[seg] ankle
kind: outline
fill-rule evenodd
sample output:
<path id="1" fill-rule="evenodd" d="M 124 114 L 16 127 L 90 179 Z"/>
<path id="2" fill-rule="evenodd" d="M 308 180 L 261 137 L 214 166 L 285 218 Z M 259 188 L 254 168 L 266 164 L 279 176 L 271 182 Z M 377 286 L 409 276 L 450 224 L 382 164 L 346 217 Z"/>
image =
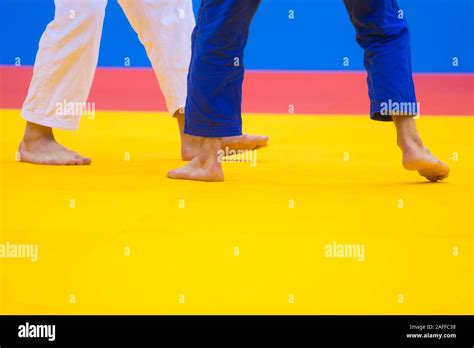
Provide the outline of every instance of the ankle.
<path id="1" fill-rule="evenodd" d="M 199 160 L 204 164 L 213 164 L 214 162 L 218 162 L 219 150 L 223 149 L 222 148 L 222 138 L 204 138 L 202 141 L 200 154 L 199 155 Z"/>
<path id="2" fill-rule="evenodd" d="M 400 149 L 404 152 L 423 147 L 423 144 L 420 137 L 397 137 L 397 144 Z"/>
<path id="3" fill-rule="evenodd" d="M 52 128 L 43 126 L 38 124 L 30 123 L 32 122 L 27 122 L 24 135 L 23 138 L 23 142 L 27 143 L 31 142 L 35 142 L 43 140 L 54 140 L 54 136 L 53 133 Z"/>
<path id="4" fill-rule="evenodd" d="M 403 116 L 394 116 L 393 118 L 397 133 L 397 144 L 403 151 L 408 150 L 415 148 L 424 147 L 421 139 L 416 128 L 415 120 L 411 117 Z"/>

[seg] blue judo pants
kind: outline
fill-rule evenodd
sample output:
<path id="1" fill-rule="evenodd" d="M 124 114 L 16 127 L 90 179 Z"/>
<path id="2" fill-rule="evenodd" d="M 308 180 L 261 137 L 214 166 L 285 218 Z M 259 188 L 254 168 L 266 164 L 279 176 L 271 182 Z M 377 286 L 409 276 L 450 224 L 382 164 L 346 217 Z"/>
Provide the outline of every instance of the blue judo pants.
<path id="1" fill-rule="evenodd" d="M 242 134 L 241 106 L 244 71 L 243 59 L 251 22 L 260 4 L 260 0 L 202 0 L 195 28 L 192 37 L 192 55 L 188 77 L 188 91 L 185 114 L 185 133 L 196 136 L 207 137 L 228 137 Z M 412 75 L 410 45 L 410 36 L 406 20 L 402 16 L 395 0 L 344 0 L 350 19 L 356 30 L 356 40 L 364 50 L 364 64 L 368 74 L 367 82 L 371 104 L 370 113 L 372 120 L 389 121 L 393 118 L 385 105 L 396 105 L 402 103 L 410 103 L 416 106 L 416 99 Z"/>

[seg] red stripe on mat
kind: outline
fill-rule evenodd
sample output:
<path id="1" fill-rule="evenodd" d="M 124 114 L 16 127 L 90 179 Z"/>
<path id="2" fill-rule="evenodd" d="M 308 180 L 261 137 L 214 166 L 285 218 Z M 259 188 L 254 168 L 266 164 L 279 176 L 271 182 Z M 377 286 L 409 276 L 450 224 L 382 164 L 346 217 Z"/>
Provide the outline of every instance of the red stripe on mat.
<path id="1" fill-rule="evenodd" d="M 245 78 L 243 108 L 244 112 L 267 113 L 288 113 L 288 108 L 293 104 L 295 113 L 314 114 L 367 114 L 369 105 L 364 72 L 304 72 L 248 71 Z M 165 111 L 165 104 L 153 71 L 148 69 L 98 68 L 89 100 L 96 103 L 96 109 L 110 110 Z M 423 115 L 474 115 L 474 74 L 415 74 L 415 81 Z M 1 66 L 0 71 L 0 108 L 20 109 L 26 95 L 32 74 L 32 67 L 21 67 Z"/>

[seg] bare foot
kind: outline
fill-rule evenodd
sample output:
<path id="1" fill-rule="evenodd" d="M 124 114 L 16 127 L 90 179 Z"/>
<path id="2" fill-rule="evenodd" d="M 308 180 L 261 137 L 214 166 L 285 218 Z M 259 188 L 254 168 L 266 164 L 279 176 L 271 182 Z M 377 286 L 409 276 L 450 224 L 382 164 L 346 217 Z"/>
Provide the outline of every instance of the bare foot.
<path id="1" fill-rule="evenodd" d="M 174 179 L 191 180 L 211 182 L 217 182 L 224 181 L 224 175 L 221 164 L 218 160 L 218 152 L 222 147 L 222 142 L 220 138 L 203 138 L 201 148 L 199 154 L 183 167 L 169 171 L 167 175 L 170 178 Z"/>
<path id="2" fill-rule="evenodd" d="M 35 124 L 28 122 L 26 128 L 24 137 L 19 146 L 19 161 L 24 162 L 43 165 L 87 165 L 91 164 L 91 159 L 80 155 L 75 152 L 68 149 L 55 141 L 51 128 Z"/>
<path id="3" fill-rule="evenodd" d="M 410 170 L 417 170 L 421 176 L 423 176 L 433 182 L 447 178 L 450 170 L 448 165 L 436 158 L 424 145 L 417 131 L 415 121 L 412 117 L 402 116 L 394 116 L 393 118 L 397 131 L 397 142 L 403 153 L 402 163 L 405 169 Z"/>
<path id="4" fill-rule="evenodd" d="M 439 181 L 448 177 L 450 169 L 448 165 L 438 159 L 424 146 L 412 146 L 414 147 L 404 149 L 402 163 L 405 169 L 410 170 L 417 170 L 421 176 L 423 176 L 433 182 Z"/>
<path id="5" fill-rule="evenodd" d="M 222 138 L 222 148 L 225 148 L 237 150 L 255 150 L 267 146 L 269 138 L 268 136 L 260 136 L 243 134 L 245 135 Z M 202 138 L 184 134 L 184 115 L 183 110 L 178 110 L 175 114 L 178 121 L 178 125 L 180 130 L 181 142 L 181 158 L 186 161 L 191 160 L 197 156 L 200 153 Z"/>

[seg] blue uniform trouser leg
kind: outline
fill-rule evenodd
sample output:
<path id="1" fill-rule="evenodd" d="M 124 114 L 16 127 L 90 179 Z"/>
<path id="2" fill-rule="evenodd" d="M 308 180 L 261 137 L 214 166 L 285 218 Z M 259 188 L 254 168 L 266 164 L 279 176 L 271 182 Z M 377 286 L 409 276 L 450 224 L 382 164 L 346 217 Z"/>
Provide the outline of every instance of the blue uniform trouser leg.
<path id="1" fill-rule="evenodd" d="M 371 105 L 370 112 L 372 119 L 382 121 L 392 121 L 391 115 L 398 115 L 413 116 L 419 113 L 412 75 L 410 44 L 410 35 L 407 23 L 395 0 L 343 0 L 356 31 L 356 40 L 365 51 L 364 58 L 364 64 L 368 74 L 367 81 Z"/>
<path id="2" fill-rule="evenodd" d="M 188 92 L 185 113 L 185 127 L 184 132 L 191 135 L 205 137 L 223 137 L 241 135 L 242 131 L 241 111 L 242 91 L 242 86 L 244 75 L 243 56 L 249 32 L 249 26 L 260 4 L 260 0 L 202 0 L 198 14 L 197 23 L 192 36 L 192 55 L 188 77 Z"/>

